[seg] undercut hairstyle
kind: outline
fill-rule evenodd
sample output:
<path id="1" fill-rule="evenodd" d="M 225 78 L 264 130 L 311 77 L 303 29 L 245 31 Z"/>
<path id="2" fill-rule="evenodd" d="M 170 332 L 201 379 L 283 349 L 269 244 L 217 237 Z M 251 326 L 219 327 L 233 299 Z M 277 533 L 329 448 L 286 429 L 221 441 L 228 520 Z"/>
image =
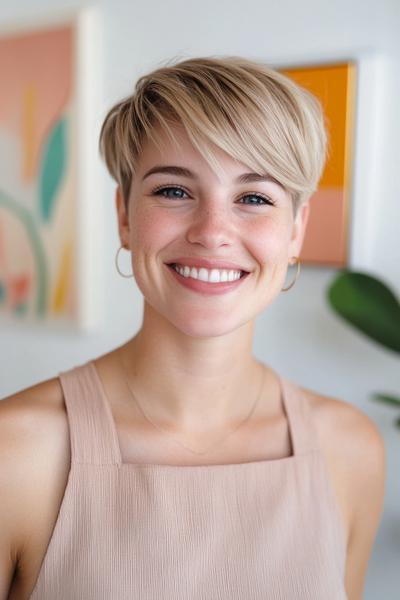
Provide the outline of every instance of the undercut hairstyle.
<path id="1" fill-rule="evenodd" d="M 105 118 L 100 132 L 100 151 L 110 173 L 120 187 L 127 207 L 130 190 L 144 143 L 148 139 L 158 143 L 153 131 L 160 126 L 173 141 L 175 141 L 169 125 L 182 124 L 191 142 L 217 174 L 219 165 L 212 147 L 219 148 L 257 173 L 273 177 L 291 196 L 295 215 L 301 203 L 308 200 L 317 188 L 326 159 L 327 137 L 323 112 L 319 101 L 310 93 L 282 74 L 260 62 L 234 56 L 192 58 L 158 68 L 138 79 L 133 93 L 111 108 Z"/>

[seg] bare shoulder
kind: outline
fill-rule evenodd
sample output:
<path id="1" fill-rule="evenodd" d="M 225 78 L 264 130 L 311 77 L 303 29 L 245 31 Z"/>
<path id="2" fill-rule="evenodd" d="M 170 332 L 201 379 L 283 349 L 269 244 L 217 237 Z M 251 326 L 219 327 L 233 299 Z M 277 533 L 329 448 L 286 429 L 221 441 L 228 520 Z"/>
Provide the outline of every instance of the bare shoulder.
<path id="1" fill-rule="evenodd" d="M 353 506 L 353 517 L 357 516 L 360 507 L 356 500 L 368 489 L 371 493 L 374 489 L 381 495 L 385 476 L 386 459 L 384 439 L 376 425 L 365 413 L 350 403 L 343 400 L 318 394 L 310 390 L 302 388 L 308 399 L 320 442 L 326 454 L 333 458 L 342 471 L 354 499 Z"/>
<path id="2" fill-rule="evenodd" d="M 46 405 L 53 408 L 57 403 L 63 405 L 61 385 L 57 377 L 38 383 L 0 400 L 0 407 L 1 413 L 4 418 L 11 412 L 18 412 L 22 410 L 24 414 L 28 413 L 29 409 L 33 408 L 33 412 Z"/>
<path id="3" fill-rule="evenodd" d="M 0 401 L 0 444 L 2 458 L 17 461 L 21 458 L 27 458 L 26 449 L 35 450 L 35 454 L 56 438 L 54 430 L 55 421 L 65 420 L 65 410 L 62 391 L 58 378 L 54 378 L 42 382 L 7 397 Z M 34 456 L 30 455 L 29 459 L 34 460 Z"/>
<path id="4" fill-rule="evenodd" d="M 357 455 L 361 451 L 365 458 L 364 452 L 371 453 L 376 456 L 376 451 L 384 450 L 384 442 L 381 433 L 373 421 L 362 411 L 350 403 L 340 399 L 319 394 L 306 388 L 301 388 L 308 400 L 316 426 L 323 439 L 329 438 L 332 450 L 337 452 L 344 451 L 348 459 L 352 457 L 348 453 Z"/>
<path id="5" fill-rule="evenodd" d="M 318 394 L 312 391 L 303 389 L 309 400 L 314 420 L 319 436 L 327 451 L 335 455 L 338 460 L 343 459 L 349 470 L 356 469 L 354 476 L 366 474 L 370 477 L 376 468 L 380 474 L 385 464 L 385 447 L 383 438 L 375 423 L 362 411 L 350 403 L 343 400 Z"/>
<path id="6" fill-rule="evenodd" d="M 346 589 L 349 600 L 361 600 L 363 592 L 367 567 L 382 516 L 385 492 L 386 472 L 386 451 L 383 437 L 374 422 L 363 412 L 348 402 L 336 398 L 320 395 L 309 390 L 303 389 L 308 399 L 322 448 L 330 463 L 333 475 L 336 479 L 337 492 L 347 516 L 348 528 L 346 570 Z"/>
<path id="7" fill-rule="evenodd" d="M 63 493 L 69 468 L 69 431 L 62 391 L 58 378 L 53 378 L 42 382 L 12 395 L 0 401 L 0 530 L 7 533 L 2 538 L 0 550 L 1 569 L 9 569 L 12 562 L 19 576 L 29 577 L 28 570 L 35 565 L 34 554 L 40 546 L 41 536 L 46 534 L 50 525 L 49 520 L 60 497 Z M 5 573 L 0 573 L 1 585 L 5 585 L 6 577 Z"/>

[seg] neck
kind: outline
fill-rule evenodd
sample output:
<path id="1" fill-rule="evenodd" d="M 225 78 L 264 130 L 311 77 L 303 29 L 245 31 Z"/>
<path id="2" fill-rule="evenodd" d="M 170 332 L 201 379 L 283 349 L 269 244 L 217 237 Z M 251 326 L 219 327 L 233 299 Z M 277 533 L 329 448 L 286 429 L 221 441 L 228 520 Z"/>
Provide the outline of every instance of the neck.
<path id="1" fill-rule="evenodd" d="M 208 338 L 196 338 L 185 335 L 149 307 L 146 307 L 142 328 L 136 336 L 121 348 L 120 355 L 128 381 L 148 416 L 162 427 L 178 432 L 190 432 L 197 433 L 234 427 L 245 418 L 259 392 L 264 368 L 252 355 L 252 345 L 253 323 L 246 323 L 243 327 L 223 336 Z"/>

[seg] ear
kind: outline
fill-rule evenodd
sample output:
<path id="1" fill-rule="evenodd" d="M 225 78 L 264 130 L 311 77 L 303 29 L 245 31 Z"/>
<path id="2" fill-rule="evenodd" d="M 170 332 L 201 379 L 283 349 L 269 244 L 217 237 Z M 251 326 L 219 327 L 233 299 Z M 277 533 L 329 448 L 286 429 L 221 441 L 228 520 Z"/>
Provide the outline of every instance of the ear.
<path id="1" fill-rule="evenodd" d="M 310 213 L 310 205 L 309 201 L 305 201 L 298 209 L 297 214 L 293 224 L 292 235 L 290 242 L 289 249 L 289 258 L 300 255 L 303 242 Z"/>
<path id="2" fill-rule="evenodd" d="M 125 202 L 120 186 L 116 188 L 115 200 L 118 222 L 118 226 L 120 241 L 121 245 L 126 249 L 130 248 L 129 247 L 129 216 L 127 213 L 125 206 Z"/>

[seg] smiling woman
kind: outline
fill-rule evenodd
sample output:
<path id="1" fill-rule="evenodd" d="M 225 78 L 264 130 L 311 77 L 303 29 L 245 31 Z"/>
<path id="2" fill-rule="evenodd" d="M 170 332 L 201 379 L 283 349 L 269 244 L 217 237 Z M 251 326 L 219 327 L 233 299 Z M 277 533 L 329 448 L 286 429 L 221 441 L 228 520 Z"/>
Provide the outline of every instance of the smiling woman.
<path id="1" fill-rule="evenodd" d="M 272 176 L 250 172 L 248 166 L 232 157 L 224 150 L 216 146 L 212 148 L 213 160 L 220 166 L 215 170 L 192 143 L 182 123 L 169 123 L 167 132 L 161 125 L 154 125 L 150 136 L 144 142 L 130 182 L 127 199 L 122 194 L 122 180 L 117 192 L 118 221 L 121 245 L 131 251 L 132 273 L 145 299 L 145 323 L 162 317 L 163 321 L 157 325 L 160 332 L 166 325 L 193 338 L 215 338 L 236 332 L 238 327 L 244 325 L 243 333 L 247 331 L 255 316 L 264 310 L 282 289 L 288 262 L 299 254 L 308 214 L 308 204 L 304 202 L 294 210 L 294 201 L 291 193 Z M 165 277 L 165 265 L 179 266 L 171 269 Z"/>
<path id="2" fill-rule="evenodd" d="M 154 70 L 138 80 L 133 94 L 110 109 L 101 130 L 100 148 L 116 184 L 116 209 L 121 246 L 116 253 L 117 270 L 121 248 L 129 250 L 133 276 L 144 298 L 143 320 L 138 333 L 121 346 L 1 403 L 0 439 L 14 446 L 16 458 L 3 459 L 0 515 L 4 522 L 0 545 L 0 581 L 4 597 L 37 600 L 107 599 L 228 600 L 360 600 L 368 559 L 378 524 L 383 501 L 384 453 L 382 440 L 372 421 L 346 402 L 317 394 L 286 379 L 252 355 L 255 318 L 296 281 L 300 265 L 299 258 L 309 215 L 309 197 L 317 186 L 325 158 L 326 137 L 322 112 L 314 97 L 265 65 L 238 57 L 190 59 Z M 34 455 L 37 459 L 34 485 L 19 475 Z M 283 287 L 289 263 L 297 263 L 296 277 L 288 287 Z"/>

